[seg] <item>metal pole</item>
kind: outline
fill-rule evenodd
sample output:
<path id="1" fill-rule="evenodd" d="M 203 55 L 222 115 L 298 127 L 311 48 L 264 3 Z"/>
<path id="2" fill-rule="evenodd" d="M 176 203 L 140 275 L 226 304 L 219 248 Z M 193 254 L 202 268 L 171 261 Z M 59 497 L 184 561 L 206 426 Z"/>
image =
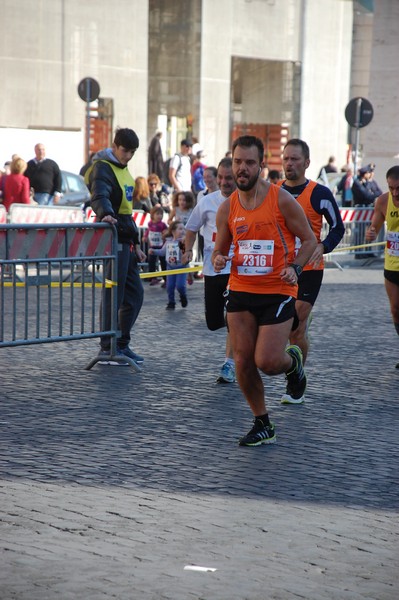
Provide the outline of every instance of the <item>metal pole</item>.
<path id="1" fill-rule="evenodd" d="M 358 126 L 356 129 L 355 146 L 354 165 L 354 175 L 355 177 L 357 172 L 358 166 L 358 151 L 360 135 L 360 130 Z"/>
<path id="2" fill-rule="evenodd" d="M 86 121 L 87 119 L 86 126 L 86 162 L 88 162 L 90 153 L 90 79 L 86 77 Z"/>
<path id="3" fill-rule="evenodd" d="M 355 151 L 354 164 L 355 174 L 355 176 L 358 168 L 358 160 L 359 144 L 360 134 L 359 136 L 360 128 L 361 111 L 362 103 L 362 98 L 358 98 L 356 104 L 356 115 L 355 124 L 356 128 Z"/>

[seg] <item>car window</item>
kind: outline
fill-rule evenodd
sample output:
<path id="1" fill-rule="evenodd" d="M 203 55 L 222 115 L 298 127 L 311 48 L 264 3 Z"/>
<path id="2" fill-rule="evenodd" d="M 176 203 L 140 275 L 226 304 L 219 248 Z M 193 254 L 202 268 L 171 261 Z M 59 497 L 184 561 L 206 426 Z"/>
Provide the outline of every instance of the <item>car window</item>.
<path id="1" fill-rule="evenodd" d="M 68 188 L 70 192 L 77 192 L 86 191 L 86 187 L 83 180 L 77 175 L 76 175 L 69 173 L 64 173 L 65 178 L 67 183 L 67 188 Z"/>

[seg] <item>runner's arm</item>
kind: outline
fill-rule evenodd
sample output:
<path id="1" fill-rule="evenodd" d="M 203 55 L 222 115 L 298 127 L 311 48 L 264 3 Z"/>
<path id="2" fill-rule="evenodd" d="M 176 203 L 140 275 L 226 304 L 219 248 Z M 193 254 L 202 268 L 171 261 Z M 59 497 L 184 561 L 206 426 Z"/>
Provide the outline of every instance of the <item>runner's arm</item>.
<path id="1" fill-rule="evenodd" d="M 388 192 L 378 197 L 375 204 L 374 211 L 370 225 L 367 229 L 365 234 L 365 238 L 367 242 L 375 241 L 379 232 L 384 224 L 386 218 L 386 214 L 388 197 Z"/>
<path id="2" fill-rule="evenodd" d="M 216 215 L 216 223 L 217 231 L 214 250 L 213 249 L 211 260 L 215 271 L 218 272 L 222 271 L 226 266 L 227 261 L 232 259 L 229 256 L 229 251 L 232 240 L 232 235 L 228 225 L 228 220 L 230 208 L 230 200 L 226 199 L 220 206 Z"/>
<path id="3" fill-rule="evenodd" d="M 317 185 L 312 192 L 311 201 L 312 207 L 316 212 L 324 217 L 328 224 L 329 228 L 328 234 L 324 240 L 322 240 L 323 250 L 323 254 L 330 253 L 339 243 L 344 235 L 345 229 L 338 205 L 331 191 L 325 186 Z"/>
<path id="4" fill-rule="evenodd" d="M 186 229 L 185 236 L 185 251 L 183 255 L 182 256 L 182 264 L 186 264 L 190 262 L 191 259 L 192 261 L 193 255 L 193 247 L 196 239 L 197 233 L 188 229 Z"/>

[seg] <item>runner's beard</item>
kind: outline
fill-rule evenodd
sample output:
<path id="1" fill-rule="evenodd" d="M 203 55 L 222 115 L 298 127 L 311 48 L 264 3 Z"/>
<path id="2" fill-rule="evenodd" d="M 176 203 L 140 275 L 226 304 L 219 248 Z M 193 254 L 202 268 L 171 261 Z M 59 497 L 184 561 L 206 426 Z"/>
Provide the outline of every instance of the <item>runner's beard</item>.
<path id="1" fill-rule="evenodd" d="M 238 178 L 239 180 L 239 176 L 235 179 L 237 187 L 240 191 L 247 191 L 245 192 L 252 190 L 255 186 L 258 180 L 259 175 L 257 173 L 257 175 L 250 177 L 246 183 L 239 183 Z"/>

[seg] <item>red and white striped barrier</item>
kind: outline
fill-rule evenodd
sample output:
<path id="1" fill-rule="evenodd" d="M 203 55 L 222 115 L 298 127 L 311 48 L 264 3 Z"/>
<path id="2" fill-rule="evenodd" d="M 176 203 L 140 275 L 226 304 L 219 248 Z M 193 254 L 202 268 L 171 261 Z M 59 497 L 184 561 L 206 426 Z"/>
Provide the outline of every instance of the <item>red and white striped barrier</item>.
<path id="1" fill-rule="evenodd" d="M 84 216 L 80 207 L 67 207 L 49 206 L 20 204 L 12 204 L 9 209 L 8 222 L 11 224 L 49 224 L 72 223 L 84 223 Z"/>
<path id="2" fill-rule="evenodd" d="M 83 226 L 64 228 L 60 227 L 26 228 L 18 228 L 5 230 L 0 230 L 0 259 L 4 260 L 33 259 L 44 260 L 58 258 L 89 257 L 110 255 L 112 251 L 112 229 L 97 229 Z"/>
<path id="3" fill-rule="evenodd" d="M 370 222 L 373 214 L 374 210 L 373 208 L 361 207 L 356 208 L 341 208 L 340 211 L 341 217 L 344 223 L 361 222 Z"/>
<path id="4" fill-rule="evenodd" d="M 136 224 L 140 228 L 146 228 L 150 220 L 150 214 L 140 210 L 137 210 L 132 212 L 132 218 Z M 92 208 L 86 208 L 86 222 L 94 222 L 96 216 Z"/>
<path id="5" fill-rule="evenodd" d="M 132 216 L 132 217 L 136 224 L 138 228 L 143 228 L 147 227 L 150 220 L 150 214 L 142 211 L 133 211 Z"/>

